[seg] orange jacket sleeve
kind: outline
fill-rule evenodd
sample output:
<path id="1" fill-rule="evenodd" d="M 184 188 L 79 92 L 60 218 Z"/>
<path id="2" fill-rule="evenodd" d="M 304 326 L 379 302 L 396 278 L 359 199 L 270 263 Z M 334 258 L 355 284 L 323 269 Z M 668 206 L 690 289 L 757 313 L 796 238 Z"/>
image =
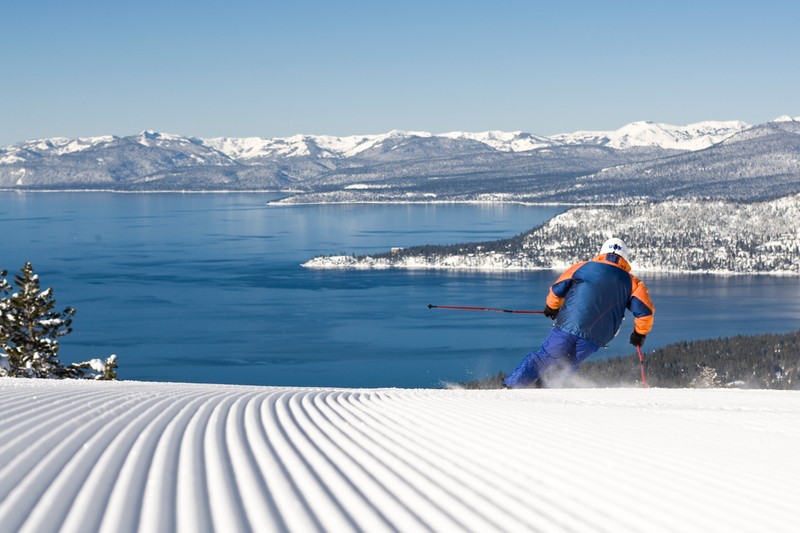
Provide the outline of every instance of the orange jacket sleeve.
<path id="1" fill-rule="evenodd" d="M 645 336 L 652 328 L 655 309 L 645 285 L 638 279 L 631 275 L 633 286 L 630 301 L 628 307 L 633 313 L 635 317 L 635 331 Z"/>

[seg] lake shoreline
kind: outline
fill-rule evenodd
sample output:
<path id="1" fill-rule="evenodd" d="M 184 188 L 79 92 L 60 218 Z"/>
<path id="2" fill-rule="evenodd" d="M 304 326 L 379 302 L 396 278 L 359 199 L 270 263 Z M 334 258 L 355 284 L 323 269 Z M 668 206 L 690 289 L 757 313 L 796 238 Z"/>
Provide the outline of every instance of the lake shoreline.
<path id="1" fill-rule="evenodd" d="M 555 267 L 540 267 L 476 268 L 445 266 L 360 266 L 334 265 L 328 266 L 308 265 L 312 260 L 299 266 L 314 270 L 339 270 L 370 271 L 393 270 L 422 271 L 426 270 L 439 271 L 488 273 L 507 273 L 536 272 L 545 271 L 562 272 L 571 265 Z M 706 275 L 725 276 L 770 276 L 793 277 L 800 276 L 800 272 L 785 271 L 753 272 L 720 271 L 714 270 L 687 270 L 647 268 L 643 269 L 631 268 L 631 274 L 642 274 Z"/>
<path id="2" fill-rule="evenodd" d="M 283 202 L 286 198 L 267 201 L 268 206 L 285 207 L 339 205 L 490 205 L 495 206 L 504 204 L 537 207 L 554 207 L 558 206 L 577 207 L 615 207 L 648 203 L 643 201 L 621 202 L 617 203 L 607 202 L 529 202 L 514 200 L 434 200 L 430 201 L 416 200 L 407 200 L 333 201 L 299 202 Z M 113 189 L 18 189 L 0 188 L 0 193 L 108 193 L 131 194 L 263 194 L 301 194 L 308 191 L 275 189 L 253 190 L 238 190 L 232 189 L 210 190 L 137 190 L 133 191 Z"/>
<path id="3" fill-rule="evenodd" d="M 108 193 L 131 194 L 164 194 L 168 193 L 181 194 L 247 194 L 251 193 L 262 194 L 266 193 L 275 194 L 280 194 L 301 193 L 306 191 L 288 190 L 229 190 L 225 189 L 221 190 L 152 190 L 132 191 L 113 189 L 12 189 L 0 188 L 0 193 Z"/>

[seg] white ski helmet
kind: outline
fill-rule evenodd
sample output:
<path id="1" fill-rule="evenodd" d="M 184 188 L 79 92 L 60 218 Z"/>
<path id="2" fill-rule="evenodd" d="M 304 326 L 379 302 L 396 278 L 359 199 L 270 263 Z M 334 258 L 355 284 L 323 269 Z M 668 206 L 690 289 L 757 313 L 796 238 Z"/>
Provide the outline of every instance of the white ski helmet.
<path id="1" fill-rule="evenodd" d="M 611 238 L 604 243 L 600 251 L 600 254 L 612 253 L 620 256 L 628 262 L 628 249 L 625 243 L 621 239 L 615 238 Z"/>

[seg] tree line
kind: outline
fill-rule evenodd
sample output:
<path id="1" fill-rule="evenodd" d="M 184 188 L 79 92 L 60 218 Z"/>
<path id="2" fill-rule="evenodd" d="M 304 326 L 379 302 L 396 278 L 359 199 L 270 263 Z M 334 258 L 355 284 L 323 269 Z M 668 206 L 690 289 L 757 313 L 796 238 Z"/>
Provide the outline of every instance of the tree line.
<path id="1" fill-rule="evenodd" d="M 790 390 L 800 390 L 800 331 L 783 334 L 766 334 L 750 336 L 739 335 L 731 337 L 694 341 L 680 341 L 643 354 L 648 386 L 667 388 L 738 388 Z M 611 387 L 642 386 L 641 364 L 637 353 L 608 359 L 584 362 L 573 377 L 567 382 L 566 387 Z M 457 383 L 460 387 L 468 389 L 495 389 L 500 387 L 507 374 L 500 372 L 484 379 Z"/>

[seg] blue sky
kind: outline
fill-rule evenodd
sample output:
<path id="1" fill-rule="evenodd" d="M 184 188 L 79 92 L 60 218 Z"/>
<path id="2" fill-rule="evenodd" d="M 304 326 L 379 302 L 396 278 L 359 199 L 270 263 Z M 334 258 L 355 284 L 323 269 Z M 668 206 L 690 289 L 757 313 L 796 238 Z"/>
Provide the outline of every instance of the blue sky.
<path id="1" fill-rule="evenodd" d="M 0 146 L 35 138 L 61 136 L 131 135 L 146 129 L 202 137 L 290 136 L 297 133 L 343 135 L 383 133 L 395 129 L 442 132 L 456 131 L 517 130 L 546 135 L 581 130 L 613 130 L 638 119 L 682 125 L 705 120 L 741 120 L 758 124 L 785 114 L 800 116 L 800 2 L 624 2 L 442 1 L 368 2 L 354 1 L 230 2 L 216 1 L 58 2 L 44 0 L 4 5 L 0 19 Z"/>

